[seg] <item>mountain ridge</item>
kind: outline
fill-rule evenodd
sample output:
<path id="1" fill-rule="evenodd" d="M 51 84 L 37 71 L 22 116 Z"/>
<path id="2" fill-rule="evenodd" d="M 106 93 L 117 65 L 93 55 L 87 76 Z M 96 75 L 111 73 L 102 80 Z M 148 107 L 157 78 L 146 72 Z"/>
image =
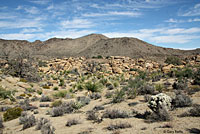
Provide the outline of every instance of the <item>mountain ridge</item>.
<path id="1" fill-rule="evenodd" d="M 99 55 L 106 56 L 127 56 L 133 58 L 140 58 L 138 57 L 147 58 L 160 58 L 173 55 L 174 56 L 186 56 L 190 55 L 199 54 L 200 52 L 200 48 L 199 48 L 192 50 L 183 50 L 170 48 L 166 48 L 158 46 L 156 46 L 136 38 L 130 37 L 113 38 L 109 38 L 101 34 L 90 34 L 85 36 L 73 39 L 71 38 L 51 38 L 47 40 L 43 41 L 37 40 L 33 42 L 31 42 L 24 40 L 8 40 L 0 39 L 0 48 L 1 48 L 0 52 L 5 50 L 5 48 L 9 49 L 13 49 L 16 51 L 23 50 L 27 50 L 31 51 L 34 56 L 40 56 L 48 58 L 63 57 L 78 56 L 91 57 Z"/>

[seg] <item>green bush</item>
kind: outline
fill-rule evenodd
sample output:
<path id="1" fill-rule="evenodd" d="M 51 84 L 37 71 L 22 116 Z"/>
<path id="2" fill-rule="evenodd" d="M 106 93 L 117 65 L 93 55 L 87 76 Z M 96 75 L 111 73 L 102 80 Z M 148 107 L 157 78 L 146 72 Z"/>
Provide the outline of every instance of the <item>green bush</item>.
<path id="1" fill-rule="evenodd" d="M 39 60 L 41 61 L 38 62 L 38 66 L 41 67 L 47 67 L 47 62 Z"/>
<path id="2" fill-rule="evenodd" d="M 100 92 L 98 83 L 93 82 L 89 81 L 90 82 L 85 83 L 85 87 L 88 91 L 95 92 Z"/>
<path id="3" fill-rule="evenodd" d="M 178 57 L 172 56 L 168 57 L 167 56 L 167 60 L 166 58 L 165 63 L 170 64 L 177 65 L 181 65 L 183 63 L 181 61 Z"/>
<path id="4" fill-rule="evenodd" d="M 6 111 L 3 115 L 4 121 L 9 121 L 17 118 L 20 117 L 23 110 L 22 108 L 18 107 L 13 107 L 15 108 L 11 108 Z"/>
<path id="5" fill-rule="evenodd" d="M 156 84 L 155 86 L 155 90 L 159 92 L 162 92 L 164 88 L 165 87 L 161 84 Z"/>
<path id="6" fill-rule="evenodd" d="M 64 90 L 60 91 L 59 91 L 53 94 L 54 97 L 58 98 L 62 98 L 66 97 L 66 96 L 68 93 L 68 91 Z"/>
<path id="7" fill-rule="evenodd" d="M 122 102 L 125 98 L 125 91 L 123 90 L 117 90 L 114 95 L 112 101 L 114 103 L 118 103 Z"/>
<path id="8" fill-rule="evenodd" d="M 57 100 L 51 103 L 51 107 L 57 107 L 61 105 L 62 103 L 62 101 L 61 100 Z"/>
<path id="9" fill-rule="evenodd" d="M 58 87 L 54 87 L 53 90 L 58 90 Z"/>
<path id="10" fill-rule="evenodd" d="M 200 85 L 200 68 L 198 68 L 198 69 L 194 74 L 194 84 L 196 85 Z"/>
<path id="11" fill-rule="evenodd" d="M 9 98 L 9 99 L 13 100 L 14 99 L 13 96 L 14 95 L 16 91 L 7 90 L 0 86 L 0 98 L 5 99 Z"/>
<path id="12" fill-rule="evenodd" d="M 50 86 L 44 85 L 43 88 L 46 89 L 50 89 Z"/>
<path id="13" fill-rule="evenodd" d="M 178 78 L 182 78 L 186 77 L 187 78 L 191 78 L 193 75 L 193 71 L 189 68 L 185 68 L 181 70 L 175 70 L 175 76 Z"/>

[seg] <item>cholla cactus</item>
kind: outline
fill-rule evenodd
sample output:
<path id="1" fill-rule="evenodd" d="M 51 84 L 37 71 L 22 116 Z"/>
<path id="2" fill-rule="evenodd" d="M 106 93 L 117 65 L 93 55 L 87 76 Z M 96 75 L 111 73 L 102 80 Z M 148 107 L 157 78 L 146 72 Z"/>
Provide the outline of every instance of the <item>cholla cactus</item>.
<path id="1" fill-rule="evenodd" d="M 167 95 L 163 93 L 161 93 L 154 96 L 151 96 L 149 103 L 148 101 L 148 106 L 152 111 L 156 112 L 160 109 L 158 108 L 165 108 L 166 110 L 170 110 L 171 108 L 171 104 L 172 100 L 171 97 L 170 97 Z"/>

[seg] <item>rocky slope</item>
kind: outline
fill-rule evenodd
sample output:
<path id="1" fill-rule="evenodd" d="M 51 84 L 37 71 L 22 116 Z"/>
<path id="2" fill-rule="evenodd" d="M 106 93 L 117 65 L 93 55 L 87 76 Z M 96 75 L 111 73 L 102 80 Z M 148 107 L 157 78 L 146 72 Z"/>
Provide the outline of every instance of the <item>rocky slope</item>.
<path id="1" fill-rule="evenodd" d="M 92 34 L 80 38 L 74 39 L 67 38 L 65 39 L 53 38 L 46 41 L 41 41 L 37 40 L 34 42 L 30 42 L 22 40 L 0 40 L 0 52 L 5 51 L 5 48 L 10 51 L 24 49 L 28 50 L 32 55 L 37 56 L 41 58 L 46 57 L 54 58 L 55 57 L 62 57 L 79 56 L 90 57 L 99 55 L 106 56 L 127 56 L 133 58 L 140 58 L 138 57 L 155 59 L 160 57 L 161 59 L 162 57 L 171 55 L 180 56 L 191 55 L 200 53 L 200 49 L 193 50 L 187 51 L 175 49 L 159 47 L 155 46 L 143 41 L 136 38 L 126 38 L 128 37 L 120 38 L 109 38 L 103 35 L 97 34 Z"/>

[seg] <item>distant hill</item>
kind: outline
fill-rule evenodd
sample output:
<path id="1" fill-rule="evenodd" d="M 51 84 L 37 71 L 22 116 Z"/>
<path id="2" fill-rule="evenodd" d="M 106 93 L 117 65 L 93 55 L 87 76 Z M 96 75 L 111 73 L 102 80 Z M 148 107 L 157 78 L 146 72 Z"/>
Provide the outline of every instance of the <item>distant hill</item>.
<path id="1" fill-rule="evenodd" d="M 109 38 L 103 35 L 99 34 L 91 34 L 86 36 L 74 39 L 68 38 L 64 39 L 56 38 L 52 38 L 48 40 L 44 41 L 41 41 L 37 40 L 34 42 L 30 42 L 23 40 L 6 40 L 0 39 L 0 53 L 2 53 L 6 49 L 12 51 L 17 51 L 25 49 L 32 53 L 31 54 L 40 58 L 48 58 L 61 57 L 80 56 L 91 57 L 99 55 L 106 56 L 128 56 L 134 58 L 140 58 L 138 57 L 153 59 L 158 59 L 168 56 L 172 55 L 177 56 L 185 56 L 197 54 L 200 54 L 200 49 L 192 50 L 183 50 L 168 48 L 166 48 L 155 46 L 143 41 L 136 38 L 129 38 L 125 37 L 121 38 Z"/>

